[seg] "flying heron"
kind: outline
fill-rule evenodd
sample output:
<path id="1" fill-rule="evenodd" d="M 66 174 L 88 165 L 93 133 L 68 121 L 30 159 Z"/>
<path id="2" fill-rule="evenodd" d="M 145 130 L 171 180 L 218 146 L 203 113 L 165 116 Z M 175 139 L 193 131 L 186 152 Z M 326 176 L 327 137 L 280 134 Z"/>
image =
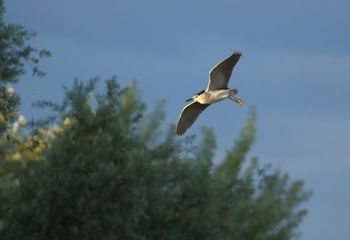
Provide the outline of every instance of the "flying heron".
<path id="1" fill-rule="evenodd" d="M 191 98 L 186 100 L 186 102 L 191 102 L 183 108 L 178 121 L 176 131 L 176 135 L 183 135 L 191 126 L 197 118 L 201 112 L 205 110 L 208 106 L 212 104 L 223 100 L 224 99 L 228 98 L 241 105 L 245 102 L 241 99 L 234 96 L 239 92 L 237 88 L 228 89 L 228 83 L 235 65 L 240 59 L 241 53 L 236 50 L 232 55 L 225 59 L 220 62 L 210 70 L 209 75 L 209 80 L 208 85 L 206 89 L 201 91 L 195 95 Z"/>

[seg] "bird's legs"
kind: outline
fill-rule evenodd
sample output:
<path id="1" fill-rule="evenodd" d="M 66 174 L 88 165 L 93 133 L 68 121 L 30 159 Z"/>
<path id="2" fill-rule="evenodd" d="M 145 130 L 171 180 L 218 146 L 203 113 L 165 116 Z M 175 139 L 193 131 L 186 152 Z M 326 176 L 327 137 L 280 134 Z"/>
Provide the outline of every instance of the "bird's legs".
<path id="1" fill-rule="evenodd" d="M 233 97 L 229 97 L 230 99 L 242 106 L 243 104 L 244 106 L 244 100 L 243 99 L 232 96 Z"/>

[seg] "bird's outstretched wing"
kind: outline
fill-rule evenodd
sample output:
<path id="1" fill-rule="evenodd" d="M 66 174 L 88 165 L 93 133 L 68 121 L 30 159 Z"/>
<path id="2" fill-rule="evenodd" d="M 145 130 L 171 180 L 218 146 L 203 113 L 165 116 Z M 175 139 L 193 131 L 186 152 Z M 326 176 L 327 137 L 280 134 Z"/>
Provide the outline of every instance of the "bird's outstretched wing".
<path id="1" fill-rule="evenodd" d="M 201 104 L 198 102 L 192 102 L 184 107 L 181 113 L 177 124 L 176 133 L 178 135 L 182 135 L 186 132 L 188 128 L 190 128 L 201 112 L 207 108 L 210 104 Z"/>
<path id="2" fill-rule="evenodd" d="M 228 83 L 232 73 L 232 71 L 235 65 L 239 60 L 241 55 L 241 53 L 237 51 L 235 51 L 231 56 L 225 59 L 216 65 L 209 73 L 209 80 L 208 85 L 206 91 L 209 91 L 221 89 L 227 89 L 228 87 Z"/>

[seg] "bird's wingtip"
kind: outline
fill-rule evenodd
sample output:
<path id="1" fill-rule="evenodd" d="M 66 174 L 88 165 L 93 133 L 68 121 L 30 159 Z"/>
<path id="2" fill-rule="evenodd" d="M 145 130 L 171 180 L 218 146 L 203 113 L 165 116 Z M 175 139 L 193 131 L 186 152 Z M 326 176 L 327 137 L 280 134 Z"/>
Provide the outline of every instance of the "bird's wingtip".
<path id="1" fill-rule="evenodd" d="M 177 129 L 175 133 L 177 136 L 181 136 L 186 132 L 182 131 L 181 131 Z"/>
<path id="2" fill-rule="evenodd" d="M 236 50 L 233 52 L 233 55 L 237 55 L 241 56 L 242 54 L 240 51 Z"/>

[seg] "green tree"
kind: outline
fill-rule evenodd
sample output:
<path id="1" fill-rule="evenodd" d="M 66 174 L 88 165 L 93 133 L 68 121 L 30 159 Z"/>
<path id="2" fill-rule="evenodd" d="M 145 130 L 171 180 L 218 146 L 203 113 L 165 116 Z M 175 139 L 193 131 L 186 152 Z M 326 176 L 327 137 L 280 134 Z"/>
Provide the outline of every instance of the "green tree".
<path id="1" fill-rule="evenodd" d="M 33 75 L 43 76 L 44 74 L 39 68 L 38 66 L 40 58 L 50 56 L 49 50 L 33 48 L 29 43 L 29 42 L 36 34 L 26 30 L 23 26 L 15 24 L 7 24 L 4 20 L 4 16 L 5 10 L 3 0 L 0 0 L 0 139 L 1 141 L 9 137 L 4 133 L 8 132 L 10 125 L 18 118 L 20 99 L 17 93 L 13 89 L 12 85 L 18 82 L 20 77 L 28 68 L 32 70 Z M 0 149 L 0 156 L 4 149 Z"/>
<path id="2" fill-rule="evenodd" d="M 291 181 L 287 175 L 269 167 L 260 167 L 256 158 L 243 167 L 248 152 L 254 140 L 255 131 L 254 126 L 255 114 L 253 109 L 235 144 L 220 164 L 214 165 L 212 161 L 215 148 L 215 138 L 211 129 L 203 129 L 201 138 L 197 144 L 191 136 L 182 141 L 175 137 L 173 125 L 164 134 L 159 126 L 164 115 L 161 102 L 152 113 L 145 113 L 145 106 L 138 97 L 140 95 L 135 84 L 122 88 L 118 85 L 116 79 L 106 80 L 106 89 L 103 94 L 95 92 L 96 79 L 91 80 L 86 84 L 76 80 L 72 90 L 66 89 L 65 99 L 61 105 L 43 102 L 39 105 L 52 107 L 57 113 L 55 126 L 44 128 L 52 137 L 47 139 L 45 150 L 35 155 L 27 155 L 25 161 L 31 163 L 30 170 L 20 175 L 18 191 L 11 198 L 11 205 L 4 219 L 2 236 L 7 239 L 277 239 L 281 240 L 294 238 L 297 234 L 296 228 L 307 211 L 299 206 L 308 199 L 310 193 L 304 190 L 302 181 Z M 39 125 L 37 129 L 42 129 L 44 125 Z M 42 160 L 38 162 L 38 154 Z"/>
<path id="3" fill-rule="evenodd" d="M 20 130 L 25 123 L 24 117 L 20 115 L 19 111 L 20 97 L 14 90 L 13 85 L 19 81 L 19 77 L 28 69 L 32 70 L 33 75 L 43 76 L 43 73 L 38 66 L 40 58 L 49 56 L 50 54 L 47 50 L 34 48 L 28 43 L 36 34 L 27 31 L 24 27 L 14 24 L 9 24 L 4 21 L 4 16 L 5 10 L 3 0 L 0 0 L 0 228 L 1 230 L 3 212 L 8 208 L 7 204 L 11 195 L 16 191 L 18 184 L 17 177 L 24 165 L 20 155 L 33 154 L 33 148 L 28 149 L 32 144 L 28 141 L 22 141 Z"/>

